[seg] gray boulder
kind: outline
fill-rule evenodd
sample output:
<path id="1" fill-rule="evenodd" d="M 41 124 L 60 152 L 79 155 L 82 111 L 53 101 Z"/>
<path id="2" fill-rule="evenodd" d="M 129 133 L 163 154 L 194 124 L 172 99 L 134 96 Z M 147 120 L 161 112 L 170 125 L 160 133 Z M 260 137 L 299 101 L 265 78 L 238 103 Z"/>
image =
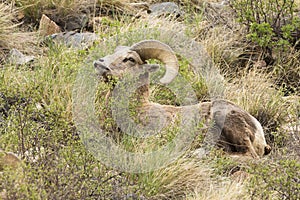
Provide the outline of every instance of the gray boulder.
<path id="1" fill-rule="evenodd" d="M 13 64 L 20 65 L 26 64 L 34 60 L 36 58 L 33 56 L 27 56 L 22 53 L 18 50 L 14 48 L 10 51 L 8 58 L 9 63 Z"/>
<path id="2" fill-rule="evenodd" d="M 95 41 L 99 39 L 99 37 L 97 34 L 89 32 L 78 33 L 73 31 L 69 31 L 71 32 L 58 33 L 51 35 L 50 38 L 55 42 L 56 42 L 67 45 L 67 46 L 72 47 L 78 49 L 83 49 L 87 48 L 92 45 Z"/>
<path id="3" fill-rule="evenodd" d="M 168 16 L 179 17 L 183 15 L 183 13 L 180 9 L 178 5 L 173 2 L 162 2 L 164 3 L 159 3 L 151 5 L 150 5 L 149 9 L 150 15 L 158 17 L 163 16 Z"/>

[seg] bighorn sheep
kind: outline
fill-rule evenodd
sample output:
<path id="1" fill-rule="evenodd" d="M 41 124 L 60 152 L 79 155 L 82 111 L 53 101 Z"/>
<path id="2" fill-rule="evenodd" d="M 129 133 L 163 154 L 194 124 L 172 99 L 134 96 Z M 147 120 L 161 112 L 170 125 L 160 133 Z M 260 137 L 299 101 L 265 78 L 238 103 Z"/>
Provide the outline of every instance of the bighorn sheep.
<path id="1" fill-rule="evenodd" d="M 204 117 L 206 124 L 210 121 L 214 123 L 216 127 L 221 129 L 221 135 L 217 143 L 222 146 L 227 152 L 249 156 L 254 158 L 258 158 L 269 153 L 271 149 L 269 145 L 267 145 L 261 124 L 251 115 L 233 103 L 226 100 L 214 100 L 210 102 L 201 102 L 192 106 L 198 109 L 202 117 Z M 145 63 L 149 59 L 156 59 L 160 61 L 165 65 L 166 71 L 164 75 L 159 81 L 163 84 L 168 84 L 178 75 L 179 66 L 176 55 L 168 45 L 155 40 L 144 40 L 130 47 L 124 46 L 117 47 L 114 53 L 94 61 L 94 66 L 97 74 L 102 77 L 106 78 L 110 76 L 115 76 L 119 78 L 123 77 L 125 73 L 135 73 L 135 71 L 142 68 L 147 70 L 146 71 L 142 78 L 149 79 L 149 73 L 159 67 L 158 65 Z M 162 108 L 168 119 L 185 106 L 162 105 L 155 103 L 149 102 L 149 84 L 146 84 L 138 89 L 140 104 L 144 111 L 151 108 L 154 106 Z M 221 121 L 220 116 L 226 116 L 224 125 Z M 150 116 L 154 118 L 158 116 Z"/>

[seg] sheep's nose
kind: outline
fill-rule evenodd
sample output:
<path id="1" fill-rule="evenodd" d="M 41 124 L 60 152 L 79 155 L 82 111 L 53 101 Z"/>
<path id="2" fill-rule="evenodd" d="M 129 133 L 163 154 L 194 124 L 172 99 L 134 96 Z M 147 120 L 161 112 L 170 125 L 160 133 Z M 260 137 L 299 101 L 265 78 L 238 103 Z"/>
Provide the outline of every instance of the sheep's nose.
<path id="1" fill-rule="evenodd" d="M 98 59 L 100 60 L 94 61 L 94 67 L 98 69 L 100 69 L 104 71 L 110 71 L 110 68 L 108 67 L 103 63 L 105 61 L 102 59 Z"/>

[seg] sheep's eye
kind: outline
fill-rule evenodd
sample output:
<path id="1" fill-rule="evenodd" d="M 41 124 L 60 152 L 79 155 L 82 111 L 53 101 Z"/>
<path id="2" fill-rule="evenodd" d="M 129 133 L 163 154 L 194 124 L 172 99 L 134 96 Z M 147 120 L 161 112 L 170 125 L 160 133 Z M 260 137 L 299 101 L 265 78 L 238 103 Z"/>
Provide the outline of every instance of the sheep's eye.
<path id="1" fill-rule="evenodd" d="M 133 62 L 134 64 L 135 60 L 131 57 L 123 59 L 123 61 L 124 63 L 128 61 Z"/>
<path id="2" fill-rule="evenodd" d="M 129 60 L 129 61 L 134 63 L 136 61 L 131 57 L 127 59 Z"/>

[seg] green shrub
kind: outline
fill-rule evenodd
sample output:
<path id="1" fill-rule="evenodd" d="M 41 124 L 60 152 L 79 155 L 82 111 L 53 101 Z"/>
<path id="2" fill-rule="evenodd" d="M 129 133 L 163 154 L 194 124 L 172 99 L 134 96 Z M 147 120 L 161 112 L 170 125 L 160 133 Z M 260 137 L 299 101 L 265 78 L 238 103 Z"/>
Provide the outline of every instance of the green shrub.
<path id="1" fill-rule="evenodd" d="M 252 167 L 250 171 L 253 175 L 250 181 L 249 188 L 251 195 L 253 199 L 300 199 L 300 164 L 298 160 L 293 159 L 289 158 L 285 158 L 285 159 L 273 161 L 273 162 L 268 161 Z"/>
<path id="2" fill-rule="evenodd" d="M 294 0 L 267 0 L 263 1 L 241 0 L 234 0 L 230 3 L 235 11 L 239 21 L 247 27 L 248 34 L 247 36 L 251 41 L 255 42 L 262 47 L 266 48 L 270 48 L 278 46 L 283 46 L 289 44 L 294 44 L 299 37 L 300 20 L 298 16 L 294 16 L 294 11 L 295 5 Z"/>

